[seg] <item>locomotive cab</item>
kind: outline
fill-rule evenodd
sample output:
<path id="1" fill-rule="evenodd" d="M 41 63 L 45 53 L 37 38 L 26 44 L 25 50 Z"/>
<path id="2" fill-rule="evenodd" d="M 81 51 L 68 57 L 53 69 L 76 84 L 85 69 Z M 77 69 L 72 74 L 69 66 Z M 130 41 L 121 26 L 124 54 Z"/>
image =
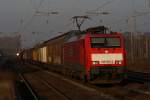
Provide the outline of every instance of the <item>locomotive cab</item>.
<path id="1" fill-rule="evenodd" d="M 91 80 L 95 80 L 96 78 L 106 80 L 121 80 L 126 76 L 125 73 L 125 65 L 126 67 L 125 57 L 124 40 L 121 34 L 104 34 L 92 33 L 91 35 L 90 33 L 86 40 L 86 45 L 88 49 L 86 51 L 88 60 L 87 58 L 87 74 Z"/>
<path id="2" fill-rule="evenodd" d="M 117 79 L 122 80 L 125 75 L 124 76 L 125 70 L 125 66 L 126 62 L 125 61 L 125 57 L 124 40 L 122 35 L 117 33 L 115 33 L 108 31 L 108 29 L 103 26 L 98 26 L 100 27 L 96 27 L 88 29 L 87 30 L 82 32 L 76 31 L 73 32 L 69 35 L 68 36 L 65 43 L 64 44 L 64 64 L 67 68 L 65 69 L 70 70 L 72 70 L 68 73 L 72 73 L 70 74 L 77 76 L 86 80 L 86 79 L 94 81 L 98 79 L 99 80 L 111 80 Z"/>
<path id="3" fill-rule="evenodd" d="M 124 42 L 122 37 L 120 36 L 122 35 L 110 34 L 105 34 L 101 35 L 90 35 L 87 42 L 91 42 L 86 44 L 89 45 L 87 51 L 89 58 L 87 62 L 88 63 L 87 66 L 90 71 L 89 73 L 90 79 L 100 78 L 103 79 L 103 78 L 108 79 L 122 79 L 125 75 L 125 66 L 126 64 L 125 59 L 125 55 Z"/>

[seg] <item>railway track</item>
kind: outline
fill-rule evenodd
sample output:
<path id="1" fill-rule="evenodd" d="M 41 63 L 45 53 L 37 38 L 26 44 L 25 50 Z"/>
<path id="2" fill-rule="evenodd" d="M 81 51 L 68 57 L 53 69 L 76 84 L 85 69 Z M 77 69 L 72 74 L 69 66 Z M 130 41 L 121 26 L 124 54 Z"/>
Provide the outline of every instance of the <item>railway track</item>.
<path id="1" fill-rule="evenodd" d="M 85 86 L 82 84 L 72 81 L 68 79 L 63 79 L 65 78 L 60 79 L 60 82 L 62 83 L 58 83 L 58 79 L 54 80 L 53 79 L 53 74 L 55 78 L 56 77 L 59 78 L 62 76 L 56 75 L 55 74 L 45 71 L 47 72 L 42 73 L 42 75 L 38 73 L 34 73 L 34 75 L 32 72 L 32 78 L 30 73 L 30 75 L 26 75 L 26 78 L 27 76 L 28 80 L 32 80 L 32 82 L 31 83 L 34 89 L 36 87 L 35 92 L 37 88 L 37 90 L 38 91 L 42 92 L 39 88 L 38 90 L 35 83 L 41 84 L 43 88 L 44 86 L 48 88 L 47 89 L 51 90 L 56 93 L 55 97 L 57 97 L 58 100 L 81 100 L 85 99 L 88 100 L 99 100 L 100 97 L 101 99 L 102 100 L 118 100 L 112 96 L 108 94 L 103 94 L 105 93 L 100 92 L 96 89 L 91 87 Z M 41 95 L 41 93 L 39 93 L 40 98 L 41 97 L 48 98 L 53 98 L 51 97 L 46 96 L 48 97 L 44 96 L 46 95 Z M 34 76 L 35 81 L 33 81 L 32 79 Z M 60 98 L 58 99 L 58 95 Z M 49 96 L 51 95 L 49 94 L 48 94 Z M 48 74 L 43 74 L 46 73 Z M 79 99 L 82 98 L 83 98 L 83 99 Z M 55 100 L 57 99 L 53 99 Z M 51 76 L 48 76 L 49 75 Z M 54 81 L 51 81 L 52 80 Z M 59 84 L 61 85 L 58 85 Z M 83 91 L 85 92 L 82 92 Z M 90 96 L 92 97 L 89 97 Z"/>
<path id="2" fill-rule="evenodd" d="M 39 82 L 37 83 L 40 83 L 45 86 L 42 86 L 46 88 L 44 89 L 48 91 L 46 92 L 49 94 L 52 94 L 48 92 L 52 92 L 54 94 L 55 92 L 55 98 L 56 96 L 58 100 L 72 100 L 69 96 L 53 85 L 48 81 L 44 79 L 44 78 L 39 75 L 34 73 L 33 75 L 32 73 L 33 77 L 31 78 L 35 78 L 33 79 Z M 54 99 L 54 98 L 49 96 L 49 99 Z M 41 94 L 40 96 L 40 92 L 39 95 L 42 99 L 43 97 Z M 32 83 L 30 80 L 31 84 L 32 84 Z M 33 84 L 32 86 L 34 87 Z M 48 97 L 47 98 L 48 100 Z"/>
<path id="3" fill-rule="evenodd" d="M 150 74 L 146 73 L 139 72 L 129 71 L 128 72 L 128 81 L 139 82 L 139 83 L 150 82 Z"/>
<path id="4" fill-rule="evenodd" d="M 131 78 L 129 77 L 127 85 L 120 85 L 109 87 L 107 88 L 106 86 L 105 88 L 96 86 L 93 88 L 87 89 L 89 85 L 85 84 L 82 84 L 85 86 L 77 85 L 81 83 L 80 82 L 78 83 L 77 81 L 77 83 L 66 78 L 62 78 L 61 76 L 54 73 L 52 73 L 46 70 L 43 70 L 39 67 L 34 66 L 30 65 L 28 65 L 28 66 L 36 68 L 40 70 L 41 71 L 35 72 L 37 74 L 32 75 L 37 78 L 34 80 L 39 80 L 34 82 L 38 82 L 45 86 L 46 87 L 50 89 L 58 95 L 64 100 L 77 100 L 75 99 L 71 99 L 73 98 L 72 94 L 66 93 L 66 91 L 62 90 L 58 90 L 61 88 L 60 83 L 55 83 L 53 78 L 59 77 L 58 78 L 62 80 L 57 80 L 57 82 L 66 81 L 61 83 L 64 84 L 66 83 L 64 82 L 69 82 L 69 84 L 72 84 L 76 86 L 77 87 L 84 88 L 86 91 L 89 90 L 89 91 L 92 90 L 96 93 L 98 90 L 98 95 L 104 99 L 105 100 L 123 100 L 140 97 L 146 98 L 148 97 L 149 99 L 150 95 L 149 90 L 148 91 L 140 89 L 139 89 L 137 84 L 141 83 L 142 82 L 148 82 L 146 77 L 146 81 L 140 80 L 134 79 L 134 77 Z M 141 86 L 145 84 L 140 84 Z M 99 100 L 99 96 L 98 99 L 96 100 Z M 132 84 L 132 86 L 129 85 Z M 133 85 L 134 87 L 134 88 L 132 87 Z M 66 90 L 68 88 L 67 86 Z M 66 95 L 67 97 L 67 98 L 65 97 Z M 131 74 L 134 75 L 136 74 Z M 29 77 L 31 76 L 30 74 Z M 29 80 L 31 80 L 30 78 Z M 63 88 L 63 85 L 62 86 Z M 64 86 L 65 88 L 65 85 Z"/>
<path id="5" fill-rule="evenodd" d="M 106 94 L 112 95 L 112 96 L 117 98 L 117 100 L 141 100 L 141 99 L 145 100 L 149 100 L 150 96 L 150 88 L 149 81 L 150 83 L 149 79 L 149 77 L 150 79 L 149 74 L 133 72 L 134 73 L 130 72 L 128 80 L 127 79 L 124 85 L 124 83 L 122 84 L 110 85 L 109 87 L 109 84 L 107 88 L 107 86 L 103 87 L 103 86 L 98 87 L 100 86 L 96 86 L 101 90 L 99 91 L 104 91 L 105 95 Z"/>
<path id="6" fill-rule="evenodd" d="M 19 76 L 19 81 L 18 79 L 16 83 L 17 91 L 18 91 L 20 95 L 22 100 L 40 100 L 38 96 L 37 95 L 28 82 L 21 73 L 20 75 L 19 73 L 18 78 Z"/>
<path id="7" fill-rule="evenodd" d="M 71 100 L 71 98 L 70 98 L 65 94 L 51 84 L 42 78 L 41 79 L 40 75 L 36 74 L 32 74 L 32 77 L 31 74 L 32 73 L 38 72 L 39 69 L 37 68 L 31 68 L 31 72 L 29 69 L 25 70 L 24 68 L 22 69 L 21 69 L 17 67 L 18 79 L 16 83 L 17 88 L 17 92 L 19 92 L 19 96 L 20 94 L 21 99 L 26 100 Z M 29 80 L 27 76 L 26 78 L 26 74 L 30 74 L 30 78 Z M 37 84 L 35 84 L 32 82 L 33 81 Z M 34 87 L 37 86 L 39 87 Z M 28 68 L 30 67 L 26 67 Z M 39 84 L 40 83 L 42 84 Z M 43 90 L 45 91 L 42 91 Z"/>
<path id="8" fill-rule="evenodd" d="M 72 100 L 72 99 L 60 90 L 58 89 L 54 86 L 45 80 L 42 80 L 42 83 L 48 87 L 48 88 L 53 90 L 55 92 L 60 96 L 63 98 L 61 99 L 68 100 Z"/>
<path id="9" fill-rule="evenodd" d="M 112 89 L 110 85 L 103 85 L 105 87 L 100 87 L 96 86 L 95 89 L 99 91 L 99 95 L 103 97 L 108 100 L 127 100 L 123 98 L 127 98 L 129 94 L 130 95 L 132 94 L 135 95 L 146 95 L 148 98 L 150 96 L 148 91 L 141 90 L 139 89 L 133 88 L 127 85 L 123 86 L 117 86 L 119 85 L 115 86 L 112 85 Z M 129 96 L 131 97 L 129 98 L 135 98 L 133 97 Z M 133 84 L 136 85 L 138 84 Z M 49 73 L 48 71 L 47 73 Z M 129 82 L 128 84 L 130 84 Z M 108 86 L 108 88 L 106 87 Z"/>
<path id="10" fill-rule="evenodd" d="M 145 86 L 143 84 L 131 83 L 130 83 L 126 85 L 125 86 L 115 85 L 110 86 L 108 85 L 106 86 L 105 84 L 104 88 L 101 84 L 101 86 L 96 86 L 97 89 L 99 89 L 99 91 L 105 94 L 107 94 L 114 98 L 116 99 L 114 100 L 142 100 L 138 98 L 143 98 L 143 100 L 150 100 L 146 98 L 150 98 L 150 88 L 149 90 L 143 89 L 141 88 Z"/>
<path id="11" fill-rule="evenodd" d="M 150 74 L 146 73 L 143 73 L 130 71 L 128 73 L 128 79 L 123 82 L 119 84 L 107 84 L 103 85 L 105 84 L 98 86 L 100 85 L 96 85 L 97 88 L 99 88 L 99 90 L 104 92 L 106 94 L 112 95 L 111 96 L 116 98 L 116 100 L 142 100 L 140 99 L 146 100 L 150 100 L 147 98 L 150 98 L 150 87 L 149 85 L 145 85 L 145 84 L 149 84 L 150 80 Z"/>
<path id="12" fill-rule="evenodd" d="M 31 74 L 25 75 L 26 76 L 28 80 L 33 80 L 33 77 L 35 81 L 31 82 L 32 85 L 33 83 L 33 89 L 35 85 L 35 88 L 37 88 L 35 84 L 34 86 L 34 83 L 41 83 L 41 85 L 43 85 L 48 88 L 51 89 L 63 98 L 65 98 L 62 100 L 82 100 L 86 98 L 86 100 L 100 100 L 98 99 L 105 100 L 117 100 L 116 98 L 108 94 L 102 93 L 104 92 L 99 92 L 99 90 L 95 88 L 87 86 L 90 84 L 86 85 L 76 81 L 71 80 L 67 78 L 64 78 L 64 77 L 49 71 L 45 71 L 45 69 L 43 72 L 41 68 L 34 66 L 32 66 L 30 67 L 34 67 L 41 70 L 41 72 L 36 72 Z M 58 83 L 59 81 L 63 84 Z M 41 91 L 39 90 L 41 89 L 37 90 L 37 91 Z M 45 96 L 45 98 L 49 98 L 47 97 Z M 88 96 L 92 95 L 91 96 L 91 97 Z M 80 92 L 83 91 L 85 92 Z M 79 98 L 84 98 L 82 99 Z M 81 91 L 79 90 L 81 89 Z M 60 98 L 59 100 L 61 100 Z"/>

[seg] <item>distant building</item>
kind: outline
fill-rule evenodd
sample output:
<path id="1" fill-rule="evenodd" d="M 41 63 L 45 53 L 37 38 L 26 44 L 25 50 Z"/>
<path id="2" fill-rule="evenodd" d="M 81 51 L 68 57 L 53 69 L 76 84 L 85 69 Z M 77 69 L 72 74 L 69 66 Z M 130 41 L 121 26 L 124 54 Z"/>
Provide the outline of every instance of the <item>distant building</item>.
<path id="1" fill-rule="evenodd" d="M 10 37 L 6 36 L 8 37 L 0 37 L 0 51 L 5 55 L 11 56 L 15 56 L 18 51 L 20 50 L 20 45 L 21 47 L 20 42 L 20 36 Z"/>

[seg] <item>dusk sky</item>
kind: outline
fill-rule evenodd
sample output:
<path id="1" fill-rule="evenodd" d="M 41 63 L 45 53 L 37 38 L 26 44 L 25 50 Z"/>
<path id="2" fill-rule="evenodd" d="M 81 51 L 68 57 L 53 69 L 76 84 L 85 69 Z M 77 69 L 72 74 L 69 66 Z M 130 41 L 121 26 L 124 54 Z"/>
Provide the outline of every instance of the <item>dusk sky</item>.
<path id="1" fill-rule="evenodd" d="M 87 15 L 86 11 L 91 11 L 108 12 L 111 14 L 107 15 L 92 15 L 90 16 L 91 20 L 88 20 L 83 24 L 82 29 L 84 29 L 93 26 L 104 25 L 110 27 L 111 27 L 112 30 L 117 31 L 127 31 L 132 30 L 132 27 L 128 27 L 134 23 L 134 22 L 131 16 L 134 16 L 140 13 L 144 14 L 144 15 L 136 17 L 136 31 L 144 32 L 145 31 L 150 31 L 150 0 L 0 0 L 0 36 L 12 35 L 13 36 L 19 34 L 21 34 L 21 36 L 23 47 L 31 47 L 36 44 L 51 38 L 55 36 L 76 28 L 72 23 L 71 17 L 76 16 L 83 15 Z M 48 12 L 55 11 L 60 12 L 56 15 L 49 15 L 51 16 L 41 15 L 39 16 L 35 15 L 35 10 L 36 12 L 38 8 L 38 10 L 44 12 Z M 40 4 L 41 1 L 41 6 Z"/>

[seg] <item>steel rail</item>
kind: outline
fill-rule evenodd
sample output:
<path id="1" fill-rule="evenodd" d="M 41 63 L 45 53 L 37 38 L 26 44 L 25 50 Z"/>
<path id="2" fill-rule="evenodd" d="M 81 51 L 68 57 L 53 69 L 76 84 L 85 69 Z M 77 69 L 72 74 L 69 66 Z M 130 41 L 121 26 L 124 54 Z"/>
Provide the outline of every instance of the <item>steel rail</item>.
<path id="1" fill-rule="evenodd" d="M 32 96 L 33 99 L 35 100 L 39 100 L 36 94 L 31 87 L 27 81 L 22 74 L 19 74 L 19 76 L 21 80 L 21 82 L 23 82 L 26 86 Z"/>
<path id="2" fill-rule="evenodd" d="M 89 88 L 88 86 L 84 86 L 79 83 L 73 81 L 66 78 L 64 80 L 63 77 L 55 73 L 48 71 L 45 70 L 45 73 L 49 74 L 49 75 L 57 77 L 63 80 L 76 86 L 80 86 L 79 87 L 95 92 L 100 90 L 99 89 L 91 88 L 92 87 Z M 46 85 L 51 89 L 54 88 L 52 89 L 56 89 L 54 91 L 61 93 L 63 94 L 60 94 L 65 96 L 63 97 L 67 97 L 67 100 L 71 100 L 71 98 L 66 95 L 62 92 L 60 91 L 51 84 L 46 80 L 43 80 L 43 82 L 42 83 Z M 111 95 L 103 93 L 104 92 L 99 92 L 99 95 L 104 98 L 108 100 L 119 100 L 119 99 Z M 38 66 L 37 65 L 37 64 L 31 64 L 30 62 L 30 64 L 28 63 L 30 65 L 27 65 L 31 67 L 32 66 L 33 67 L 33 65 L 34 65 L 35 68 L 37 68 L 41 70 L 42 70 L 42 68 Z M 42 79 L 44 78 L 40 76 L 36 74 L 35 76 L 41 81 L 42 81 L 41 79 Z M 39 78 L 40 77 L 40 79 Z"/>
<path id="3" fill-rule="evenodd" d="M 37 78 L 37 79 L 50 89 L 51 89 L 55 92 L 66 100 L 72 100 L 71 97 L 68 96 L 60 90 L 56 88 L 56 87 L 51 84 L 49 83 L 51 82 L 49 82 L 42 77 L 36 74 L 35 76 L 39 76 L 35 78 Z"/>
<path id="4" fill-rule="evenodd" d="M 128 71 L 128 79 L 132 81 L 132 80 L 142 82 L 150 82 L 150 74 L 148 73 L 136 72 L 132 71 Z"/>

